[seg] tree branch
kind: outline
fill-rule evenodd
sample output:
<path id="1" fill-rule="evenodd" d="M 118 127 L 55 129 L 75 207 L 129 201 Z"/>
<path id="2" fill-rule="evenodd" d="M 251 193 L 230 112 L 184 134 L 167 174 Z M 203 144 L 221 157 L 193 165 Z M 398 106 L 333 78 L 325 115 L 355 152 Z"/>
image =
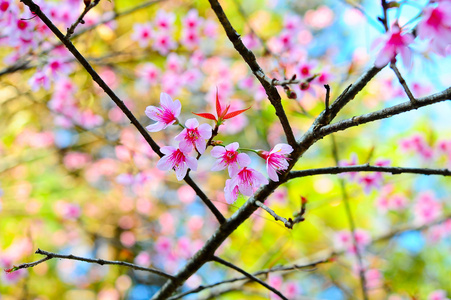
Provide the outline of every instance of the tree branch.
<path id="1" fill-rule="evenodd" d="M 216 256 L 215 255 L 212 259 L 212 260 L 223 265 L 233 269 L 241 273 L 247 277 L 251 280 L 257 282 L 283 299 L 288 300 L 281 292 L 274 288 L 269 285 L 263 281 L 251 274 L 247 272 L 233 264 L 222 259 Z"/>
<path id="2" fill-rule="evenodd" d="M 289 179 L 318 175 L 332 174 L 336 174 L 352 172 L 378 172 L 391 173 L 392 175 L 407 174 L 435 175 L 447 176 L 451 176 L 451 170 L 447 169 L 439 169 L 417 168 L 393 167 L 389 167 L 373 166 L 369 164 L 362 164 L 364 165 L 345 166 L 339 167 L 341 166 L 321 168 L 303 170 L 291 171 L 288 176 Z"/>
<path id="3" fill-rule="evenodd" d="M 217 0 L 209 0 L 211 6 L 223 27 L 229 39 L 232 43 L 234 47 L 248 65 L 252 71 L 264 88 L 269 100 L 275 109 L 284 131 L 288 142 L 295 149 L 297 145 L 292 129 L 282 105 L 280 96 L 276 88 L 272 84 L 271 80 L 266 76 L 256 60 L 256 58 L 252 51 L 246 48 L 240 38 L 240 35 L 236 32 L 224 12 L 221 6 Z"/>
<path id="4" fill-rule="evenodd" d="M 403 88 L 410 101 L 415 105 L 416 104 L 416 100 L 409 88 L 405 80 L 399 71 L 395 63 L 391 62 L 390 65 L 390 67 L 394 72 L 397 77 L 399 82 Z"/>
<path id="5" fill-rule="evenodd" d="M 270 208 L 261 202 L 259 201 L 255 201 L 255 205 L 263 209 L 268 212 L 271 216 L 273 216 L 276 221 L 281 221 L 285 226 L 286 227 L 290 229 L 293 229 L 294 222 L 290 217 L 288 220 L 278 215 Z"/>
<path id="6" fill-rule="evenodd" d="M 399 114 L 413 110 L 436 103 L 448 100 L 451 100 L 451 86 L 445 90 L 422 98 L 418 98 L 415 104 L 409 101 L 391 107 L 385 108 L 381 110 L 358 116 L 355 116 L 351 118 L 328 125 L 320 127 L 317 132 L 318 138 L 323 137 L 331 133 L 344 130 L 348 128 L 356 126 L 374 121 L 383 119 Z"/>
<path id="7" fill-rule="evenodd" d="M 67 255 L 64 255 L 45 251 L 38 248 L 35 254 L 45 255 L 46 257 L 42 259 L 35 262 L 29 263 L 25 263 L 18 266 L 14 266 L 11 271 L 16 271 L 22 269 L 33 267 L 48 260 L 55 258 L 74 260 L 97 264 L 102 265 L 114 265 L 125 266 L 137 270 L 149 272 L 169 279 L 174 277 L 160 270 L 152 268 L 148 268 L 137 265 L 131 263 L 120 261 L 113 261 L 101 259 L 94 259 L 77 256 L 71 254 Z"/>
<path id="8" fill-rule="evenodd" d="M 103 80 L 84 57 L 76 48 L 62 33 L 32 0 L 20 0 L 31 9 L 29 10 L 38 16 L 49 28 L 75 57 L 91 76 L 94 81 L 99 85 L 112 100 L 122 111 L 141 134 L 156 154 L 161 157 L 163 156 L 158 145 L 149 134 L 146 129 L 142 126 L 133 114 L 124 103 Z M 187 180 L 185 180 L 196 192 L 201 199 L 207 206 L 215 216 L 220 224 L 223 224 L 226 220 L 225 218 L 208 198 L 190 177 L 186 176 Z"/>
<path id="9" fill-rule="evenodd" d="M 100 1 L 101 0 L 93 0 L 95 1 L 91 2 L 87 5 L 85 7 L 83 11 L 76 21 L 67 29 L 67 32 L 65 36 L 66 39 L 70 39 L 76 28 L 80 23 L 83 24 L 84 24 L 84 20 L 83 19 L 88 12 L 97 5 Z"/>

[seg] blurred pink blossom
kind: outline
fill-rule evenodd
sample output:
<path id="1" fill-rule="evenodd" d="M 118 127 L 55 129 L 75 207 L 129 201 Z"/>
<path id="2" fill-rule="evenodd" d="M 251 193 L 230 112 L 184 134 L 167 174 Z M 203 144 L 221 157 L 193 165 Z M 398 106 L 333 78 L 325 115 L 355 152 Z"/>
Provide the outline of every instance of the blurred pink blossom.
<path id="1" fill-rule="evenodd" d="M 429 44 L 432 51 L 441 56 L 446 56 L 447 47 L 451 45 L 451 2 L 447 1 L 442 1 L 435 7 L 427 5 L 423 12 L 423 16 L 417 27 L 418 35 L 420 39 L 425 39 L 429 40 Z"/>

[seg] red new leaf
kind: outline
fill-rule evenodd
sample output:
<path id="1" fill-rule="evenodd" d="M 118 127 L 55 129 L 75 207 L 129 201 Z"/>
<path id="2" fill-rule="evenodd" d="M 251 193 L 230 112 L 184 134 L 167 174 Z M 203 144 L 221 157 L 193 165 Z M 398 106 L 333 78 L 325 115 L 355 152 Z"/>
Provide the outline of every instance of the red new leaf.
<path id="1" fill-rule="evenodd" d="M 248 108 L 241 110 L 234 111 L 227 114 L 223 117 L 224 120 L 229 119 L 238 115 L 242 113 L 251 108 L 252 107 L 248 107 Z"/>
<path id="2" fill-rule="evenodd" d="M 209 113 L 194 113 L 193 111 L 193 114 L 197 115 L 197 116 L 212 120 L 216 120 L 215 121 L 217 120 L 215 116 Z"/>

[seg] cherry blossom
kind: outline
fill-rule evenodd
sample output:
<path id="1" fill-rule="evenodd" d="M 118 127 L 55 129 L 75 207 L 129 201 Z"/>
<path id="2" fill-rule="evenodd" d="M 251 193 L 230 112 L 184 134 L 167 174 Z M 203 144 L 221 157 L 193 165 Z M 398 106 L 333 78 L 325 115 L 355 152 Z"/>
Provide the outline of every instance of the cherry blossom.
<path id="1" fill-rule="evenodd" d="M 279 181 L 278 173 L 287 169 L 289 165 L 288 162 L 288 155 L 294 150 L 291 146 L 287 144 L 277 144 L 270 152 L 266 151 L 259 151 L 259 155 L 266 160 L 266 169 L 268 173 L 269 178 L 274 181 Z"/>
<path id="2" fill-rule="evenodd" d="M 183 19 L 182 21 L 184 28 L 188 29 L 189 30 L 197 30 L 200 25 L 202 24 L 203 20 L 198 14 L 198 11 L 194 9 L 191 9 Z"/>
<path id="3" fill-rule="evenodd" d="M 159 10 L 155 18 L 154 23 L 155 25 L 160 31 L 169 32 L 173 29 L 173 24 L 176 18 L 175 14 L 173 13 L 168 13 L 163 10 Z"/>
<path id="4" fill-rule="evenodd" d="M 162 107 L 148 106 L 145 111 L 145 112 L 148 117 L 157 122 L 146 127 L 147 130 L 151 132 L 156 132 L 166 128 L 168 126 L 173 124 L 177 122 L 177 118 L 180 114 L 181 110 L 181 104 L 179 100 L 173 101 L 171 97 L 167 94 L 162 92 L 160 96 L 160 106 Z"/>
<path id="5" fill-rule="evenodd" d="M 436 200 L 435 196 L 430 192 L 423 192 L 417 197 L 416 203 L 414 207 L 414 211 L 415 223 L 421 225 L 427 224 L 435 220 L 442 215 L 442 203 Z"/>
<path id="6" fill-rule="evenodd" d="M 226 185 L 224 189 L 225 197 L 227 203 L 231 204 L 235 202 L 238 196 L 238 192 L 246 196 L 252 196 L 255 190 L 261 186 L 261 185 L 268 184 L 268 180 L 259 172 L 251 168 L 246 167 L 249 164 L 245 164 L 241 169 L 232 173 L 231 179 L 226 181 Z"/>
<path id="7" fill-rule="evenodd" d="M 211 137 L 212 133 L 212 127 L 208 124 L 203 124 L 199 125 L 199 123 L 196 118 L 191 118 L 186 121 L 185 126 L 181 133 L 174 138 L 176 141 L 180 141 L 180 146 L 182 146 L 190 151 L 191 151 L 193 146 L 195 147 L 200 154 L 203 154 L 206 148 L 206 141 Z"/>
<path id="8" fill-rule="evenodd" d="M 150 43 L 152 39 L 153 35 L 153 32 L 152 27 L 150 23 L 145 23 L 141 24 L 137 23 L 133 25 L 133 34 L 131 35 L 131 39 L 138 42 L 139 46 L 143 48 L 147 47 Z"/>
<path id="9" fill-rule="evenodd" d="M 423 10 L 423 17 L 419 23 L 417 29 L 418 35 L 420 39 L 426 39 L 430 40 L 430 44 L 431 50 L 438 54 L 438 55 L 445 56 L 447 47 L 451 44 L 451 2 L 445 1 L 441 1 L 436 7 L 428 6 Z"/>
<path id="10" fill-rule="evenodd" d="M 408 46 L 413 42 L 414 38 L 413 34 L 407 33 L 403 33 L 401 28 L 396 24 L 392 26 L 391 31 L 386 34 L 382 41 L 383 46 L 376 58 L 375 62 L 375 66 L 379 68 L 383 67 L 388 63 L 394 60 L 398 53 L 400 54 L 404 65 L 407 67 L 409 67 L 411 63 L 411 50 Z"/>
<path id="11" fill-rule="evenodd" d="M 449 300 L 449 299 L 446 294 L 446 291 L 442 290 L 436 290 L 432 292 L 428 295 L 428 296 L 427 300 Z"/>
<path id="12" fill-rule="evenodd" d="M 175 169 L 177 179 L 180 181 L 185 177 L 188 169 L 197 170 L 197 160 L 194 158 L 189 156 L 189 149 L 185 144 L 181 144 L 178 149 L 174 147 L 170 146 L 166 146 L 161 148 L 161 152 L 166 155 L 160 159 L 157 164 L 157 168 L 163 171 L 166 171 L 170 169 Z"/>
<path id="13" fill-rule="evenodd" d="M 155 37 L 151 48 L 157 51 L 162 55 L 166 55 L 167 54 L 172 50 L 176 48 L 176 44 L 171 34 L 163 33 L 158 33 Z"/>
<path id="14" fill-rule="evenodd" d="M 250 164 L 250 159 L 248 155 L 244 153 L 240 153 L 237 151 L 239 147 L 239 143 L 235 142 L 224 147 L 222 146 L 217 146 L 213 147 L 210 153 L 213 157 L 217 158 L 211 170 L 214 171 L 219 171 L 228 168 L 229 175 L 236 173 L 239 170 L 240 166 L 246 166 Z"/>

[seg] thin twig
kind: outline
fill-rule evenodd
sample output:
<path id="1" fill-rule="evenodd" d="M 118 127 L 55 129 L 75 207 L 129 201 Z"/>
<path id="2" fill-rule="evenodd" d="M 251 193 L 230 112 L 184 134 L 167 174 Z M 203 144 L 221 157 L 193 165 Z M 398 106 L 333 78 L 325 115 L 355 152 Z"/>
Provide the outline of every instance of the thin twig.
<path id="1" fill-rule="evenodd" d="M 326 90 L 325 103 L 325 111 L 327 115 L 329 111 L 330 92 L 330 86 L 327 84 L 324 85 L 324 86 Z"/>
<path id="2" fill-rule="evenodd" d="M 42 259 L 35 262 L 30 263 L 26 263 L 13 267 L 11 271 L 16 271 L 20 269 L 30 268 L 42 263 L 48 260 L 55 258 L 74 260 L 97 264 L 102 265 L 114 265 L 125 266 L 136 270 L 149 272 L 169 279 L 175 278 L 174 277 L 160 270 L 152 268 L 148 268 L 137 265 L 131 263 L 120 261 L 113 261 L 101 259 L 96 259 L 88 258 L 77 256 L 71 254 L 67 255 L 49 252 L 37 248 L 36 254 L 45 255 L 46 257 Z"/>
<path id="3" fill-rule="evenodd" d="M 29 10 L 38 16 L 49 28 L 75 57 L 91 76 L 94 81 L 99 85 L 112 100 L 122 111 L 141 134 L 156 154 L 161 157 L 163 156 L 158 145 L 149 134 L 147 131 L 140 123 L 124 103 L 105 82 L 93 68 L 80 52 L 77 49 L 62 33 L 32 0 L 20 0 L 31 9 Z M 193 188 L 201 199 L 215 216 L 220 224 L 224 223 L 226 219 L 211 201 L 188 175 L 185 178 L 185 182 Z"/>
<path id="4" fill-rule="evenodd" d="M 212 260 L 230 268 L 231 268 L 241 273 L 250 279 L 260 284 L 274 293 L 283 299 L 288 300 L 281 292 L 274 288 L 269 285 L 255 276 L 247 272 L 233 264 L 220 258 L 216 256 L 213 256 Z"/>
<path id="5" fill-rule="evenodd" d="M 393 70 L 397 77 L 399 82 L 402 86 L 405 92 L 412 104 L 416 104 L 417 101 L 413 95 L 407 84 L 405 80 L 399 71 L 395 63 L 393 62 L 390 63 L 390 68 Z"/>
<path id="6" fill-rule="evenodd" d="M 70 39 L 76 28 L 80 23 L 83 24 L 85 23 L 83 19 L 88 12 L 97 5 L 100 1 L 101 0 L 95 0 L 86 5 L 83 11 L 76 21 L 67 29 L 67 32 L 65 37 L 66 39 Z"/>
<path id="7" fill-rule="evenodd" d="M 342 193 L 342 198 L 345 208 L 345 210 L 349 225 L 351 233 L 353 246 L 354 247 L 358 268 L 363 298 L 364 300 L 368 300 L 368 294 L 364 267 L 363 262 L 362 254 L 361 254 L 355 233 L 356 229 L 355 223 L 350 206 L 349 201 L 349 197 L 346 188 L 346 184 L 343 178 L 338 178 L 340 184 L 340 188 Z M 337 144 L 334 135 L 331 135 L 332 143 L 332 152 L 335 162 L 338 167 L 339 161 Z"/>
<path id="8" fill-rule="evenodd" d="M 293 221 L 290 217 L 288 220 L 278 215 L 270 208 L 261 202 L 259 201 L 255 201 L 254 204 L 268 212 L 271 216 L 273 216 L 276 221 L 281 221 L 285 226 L 286 227 L 290 229 L 293 229 L 293 225 L 294 225 Z"/>
<path id="9" fill-rule="evenodd" d="M 391 167 L 373 166 L 369 164 L 362 164 L 364 165 L 342 166 L 320 168 L 303 170 L 291 171 L 288 176 L 289 179 L 311 176 L 318 175 L 332 174 L 336 174 L 352 172 L 378 172 L 391 173 L 392 175 L 407 174 L 435 175 L 446 176 L 451 176 L 451 169 L 439 169 L 417 168 L 395 167 Z"/>

